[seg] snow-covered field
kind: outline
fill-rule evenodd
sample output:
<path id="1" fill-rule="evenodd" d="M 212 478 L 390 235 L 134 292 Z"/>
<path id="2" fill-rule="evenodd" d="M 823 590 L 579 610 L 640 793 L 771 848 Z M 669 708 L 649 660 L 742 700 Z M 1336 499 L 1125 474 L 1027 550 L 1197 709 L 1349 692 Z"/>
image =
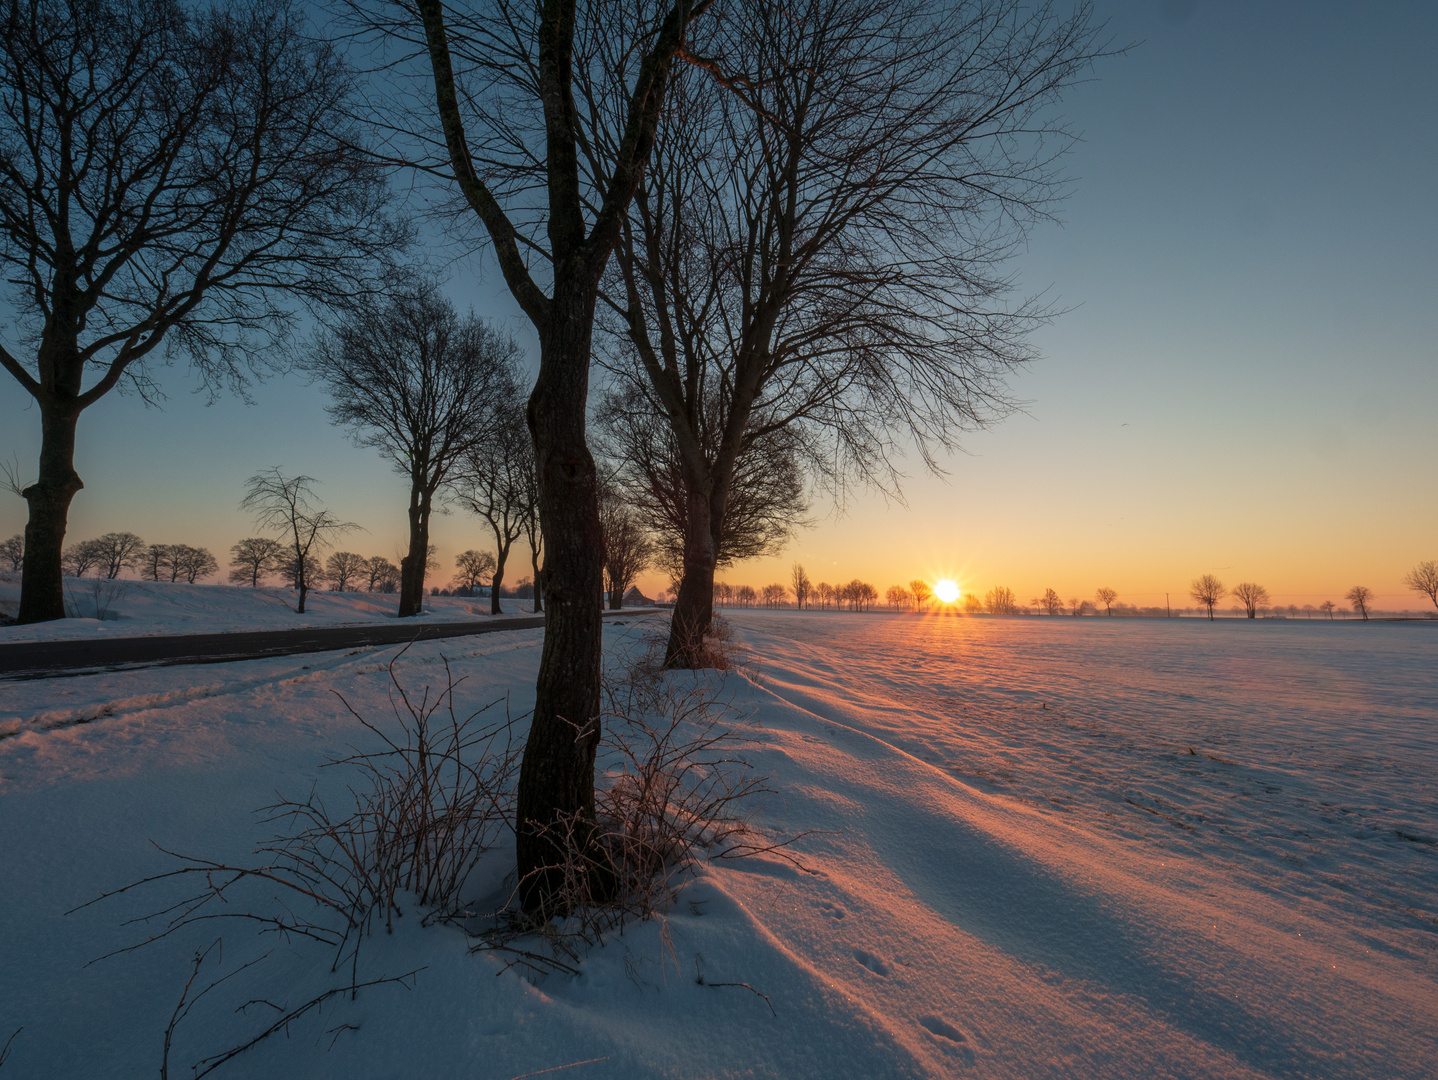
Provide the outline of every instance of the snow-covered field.
<path id="1" fill-rule="evenodd" d="M 810 874 L 768 857 L 705 867 L 663 926 L 632 926 L 584 959 L 579 977 L 552 975 L 534 984 L 447 928 L 421 929 L 412 917 L 365 946 L 368 976 L 420 970 L 409 990 L 386 985 L 337 1002 L 219 1069 L 216 1077 L 510 1078 L 576 1063 L 563 1077 L 1432 1077 L 1438 1054 L 1438 733 L 1438 628 L 1431 625 L 1116 619 L 987 619 L 746 611 L 729 615 L 760 674 L 728 674 L 725 690 L 753 724 L 754 760 L 775 784 L 757 819 L 779 833 L 819 830 L 797 846 Z M 386 649 L 1 684 L 0 827 L 0 1042 L 23 1025 L 1 1077 L 153 1076 L 192 952 L 219 934 L 197 934 L 85 967 L 85 962 L 138 936 L 120 921 L 148 905 L 127 899 L 64 915 L 75 904 L 169 864 L 149 843 L 214 857 L 242 857 L 264 833 L 254 809 L 335 779 L 318 764 L 363 739 L 331 690 L 371 718 L 387 712 Z M 171 1075 L 267 1023 L 268 1006 L 232 1011 L 251 996 L 293 1006 L 334 984 L 325 951 L 272 940 L 260 984 L 226 983 L 177 1028 Z M 442 681 L 441 654 L 464 676 L 460 704 L 475 707 L 507 694 L 513 713 L 529 708 L 541 631 L 415 645 L 398 666 L 409 686 Z M 662 622 L 652 616 L 605 627 L 610 648 L 621 652 Z M 224 971 L 255 955 L 255 938 L 225 929 Z"/>
<path id="2" fill-rule="evenodd" d="M 268 586 L 255 589 L 232 586 L 125 580 L 99 583 L 106 618 L 97 619 L 94 579 L 66 579 L 67 597 L 72 608 L 84 616 L 54 622 L 19 626 L 0 626 L 0 643 L 285 629 L 319 626 L 362 625 L 396 618 L 397 595 L 316 590 L 308 593 L 305 615 L 295 613 L 297 594 L 293 589 Z M 490 599 L 426 596 L 422 620 L 461 621 L 490 616 Z M 20 576 L 0 573 L 0 614 L 12 616 L 19 608 Z M 506 614 L 530 614 L 530 600 L 505 599 L 501 602 Z M 119 586 L 113 600 L 103 594 L 107 585 Z"/>

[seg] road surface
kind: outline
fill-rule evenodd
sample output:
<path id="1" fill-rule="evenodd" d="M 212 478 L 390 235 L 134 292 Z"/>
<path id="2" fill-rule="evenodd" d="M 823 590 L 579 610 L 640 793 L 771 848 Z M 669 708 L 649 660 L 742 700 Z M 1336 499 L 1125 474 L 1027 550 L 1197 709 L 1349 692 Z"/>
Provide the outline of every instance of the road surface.
<path id="1" fill-rule="evenodd" d="M 229 662 L 294 654 L 386 645 L 540 627 L 545 624 L 542 616 L 468 622 L 383 624 L 224 633 L 0 644 L 0 679 L 33 679 L 122 668 Z M 604 613 L 606 618 L 649 613 L 654 609 L 629 609 Z"/>

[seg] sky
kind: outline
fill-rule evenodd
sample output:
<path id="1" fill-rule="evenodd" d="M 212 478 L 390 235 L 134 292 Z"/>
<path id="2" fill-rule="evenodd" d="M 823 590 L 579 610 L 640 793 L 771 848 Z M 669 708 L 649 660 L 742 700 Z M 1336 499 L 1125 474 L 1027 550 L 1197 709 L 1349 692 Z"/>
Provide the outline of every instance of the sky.
<path id="1" fill-rule="evenodd" d="M 1188 582 L 1203 573 L 1264 584 L 1280 604 L 1338 600 L 1355 583 L 1373 588 L 1382 607 L 1418 609 L 1426 600 L 1402 589 L 1402 575 L 1420 559 L 1438 559 L 1438 427 L 1431 416 L 1438 399 L 1438 207 L 1431 179 L 1437 174 L 1438 8 L 1407 0 L 1380 4 L 1099 0 L 1095 11 L 1128 53 L 1107 59 L 1064 99 L 1063 112 L 1083 138 L 1066 161 L 1072 182 L 1056 223 L 1037 226 L 1011 268 L 1026 293 L 1042 295 L 1063 312 L 1033 338 L 1041 356 L 1010 384 L 1026 408 L 991 429 L 970 435 L 936 478 L 914 463 L 901 500 L 859 491 L 838 508 L 817 499 L 809 526 L 779 555 L 720 572 L 733 584 L 784 581 L 797 560 L 814 580 L 866 579 L 882 590 L 915 577 L 952 577 L 970 591 L 1006 584 L 1024 601 L 1051 586 L 1067 599 L 1110 585 L 1130 604 L 1186 604 Z M 358 448 L 326 418 L 322 390 L 290 376 L 256 386 L 251 405 L 229 396 L 210 404 L 180 368 L 161 375 L 168 398 L 159 409 L 113 394 L 81 416 L 76 466 L 86 485 L 70 511 L 70 539 L 129 529 L 150 541 L 204 544 L 220 556 L 254 528 L 238 506 L 247 476 L 273 465 L 316 477 L 329 508 L 364 527 L 344 547 L 394 557 L 405 539 L 406 485 L 374 451 Z M 455 267 L 452 295 L 505 325 L 533 353 L 533 335 L 479 255 Z M 40 424 L 24 393 L 8 378 L 0 387 L 0 456 L 33 477 Z M 491 545 L 479 520 L 458 510 L 437 520 L 433 533 L 446 576 L 458 551 Z M 0 495 L 0 537 L 24 529 L 24 501 Z M 651 593 L 668 582 L 649 572 L 638 583 Z M 524 553 L 508 580 L 528 574 Z"/>

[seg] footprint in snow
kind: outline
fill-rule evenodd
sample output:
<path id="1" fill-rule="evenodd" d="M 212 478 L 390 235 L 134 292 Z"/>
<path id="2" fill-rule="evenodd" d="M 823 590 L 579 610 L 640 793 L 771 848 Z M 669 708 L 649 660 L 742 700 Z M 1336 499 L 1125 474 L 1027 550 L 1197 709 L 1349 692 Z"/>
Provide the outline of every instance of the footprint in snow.
<path id="1" fill-rule="evenodd" d="M 880 977 L 887 978 L 890 974 L 890 968 L 887 962 L 877 955 L 857 948 L 853 950 L 854 959 L 864 967 Z"/>
<path id="2" fill-rule="evenodd" d="M 845 918 L 847 914 L 845 910 L 827 901 L 821 901 L 819 905 L 826 915 L 837 920 L 841 920 Z"/>
<path id="3" fill-rule="evenodd" d="M 966 1036 L 952 1025 L 938 1017 L 928 1016 L 919 1019 L 919 1024 L 928 1031 L 935 1036 L 952 1042 L 961 1044 L 967 1042 Z"/>

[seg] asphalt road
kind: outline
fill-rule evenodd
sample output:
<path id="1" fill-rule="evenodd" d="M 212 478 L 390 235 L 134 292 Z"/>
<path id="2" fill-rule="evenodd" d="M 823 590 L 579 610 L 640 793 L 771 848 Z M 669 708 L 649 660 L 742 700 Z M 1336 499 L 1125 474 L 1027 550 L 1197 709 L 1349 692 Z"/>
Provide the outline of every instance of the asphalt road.
<path id="1" fill-rule="evenodd" d="M 412 623 L 123 638 L 100 640 L 13 643 L 0 645 L 0 679 L 34 679 L 122 668 L 229 662 L 286 655 L 386 645 L 540 627 L 544 625 L 543 615 L 529 618 L 447 623 Z M 603 613 L 608 617 L 642 614 L 653 609 L 632 609 Z"/>

